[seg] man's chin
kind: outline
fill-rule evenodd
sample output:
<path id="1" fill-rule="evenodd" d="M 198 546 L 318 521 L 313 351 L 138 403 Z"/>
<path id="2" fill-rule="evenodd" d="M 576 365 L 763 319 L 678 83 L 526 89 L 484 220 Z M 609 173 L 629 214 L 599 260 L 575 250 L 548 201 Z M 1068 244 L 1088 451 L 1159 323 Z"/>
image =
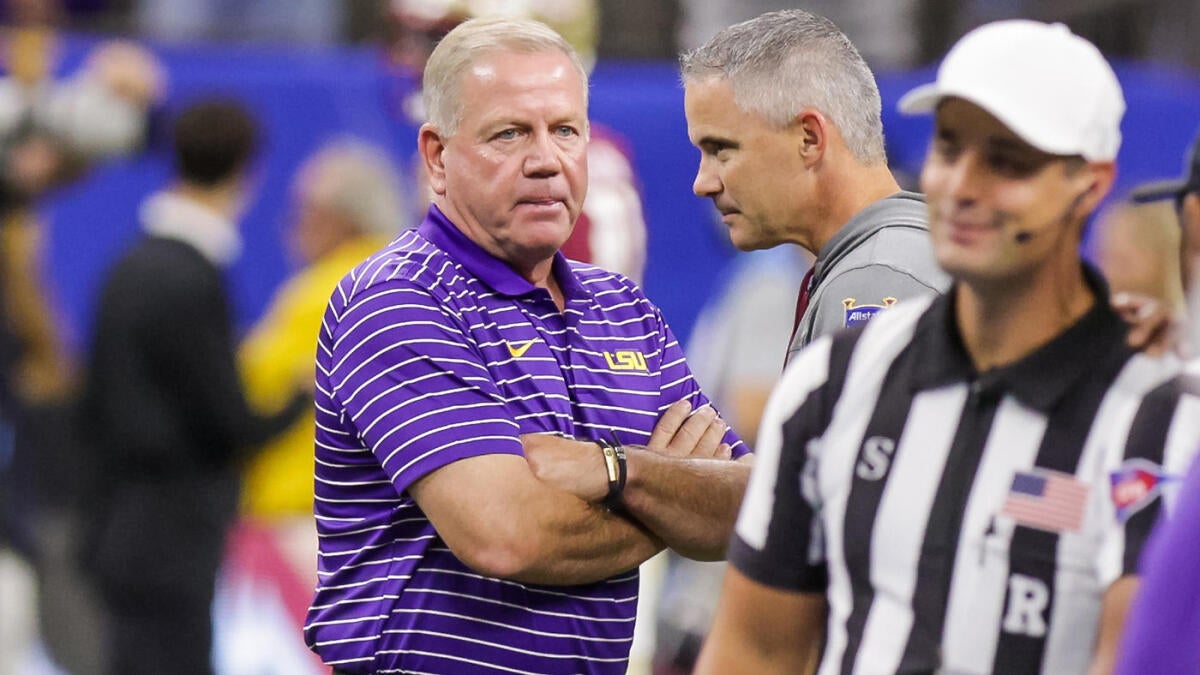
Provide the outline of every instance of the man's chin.
<path id="1" fill-rule="evenodd" d="M 731 242 L 739 251 L 747 252 L 771 248 L 778 242 L 771 242 L 758 235 L 757 233 L 749 232 L 744 228 L 729 227 L 729 234 Z"/>
<path id="2" fill-rule="evenodd" d="M 511 244 L 507 248 L 507 257 L 511 263 L 522 265 L 534 265 L 552 259 L 565 243 L 570 230 L 564 235 L 554 236 L 525 238 Z"/>

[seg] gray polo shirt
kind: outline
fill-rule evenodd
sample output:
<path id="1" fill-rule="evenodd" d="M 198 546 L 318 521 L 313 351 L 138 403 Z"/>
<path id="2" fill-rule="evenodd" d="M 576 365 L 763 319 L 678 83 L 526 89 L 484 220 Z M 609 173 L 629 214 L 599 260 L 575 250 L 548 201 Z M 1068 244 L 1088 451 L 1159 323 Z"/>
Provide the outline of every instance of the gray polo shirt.
<path id="1" fill-rule="evenodd" d="M 809 304 L 789 347 L 789 357 L 816 338 L 864 322 L 882 309 L 910 298 L 925 297 L 940 293 L 949 287 L 950 279 L 936 264 L 929 239 L 927 211 L 922 194 L 901 191 L 867 206 L 848 221 L 820 251 L 815 262 Z"/>

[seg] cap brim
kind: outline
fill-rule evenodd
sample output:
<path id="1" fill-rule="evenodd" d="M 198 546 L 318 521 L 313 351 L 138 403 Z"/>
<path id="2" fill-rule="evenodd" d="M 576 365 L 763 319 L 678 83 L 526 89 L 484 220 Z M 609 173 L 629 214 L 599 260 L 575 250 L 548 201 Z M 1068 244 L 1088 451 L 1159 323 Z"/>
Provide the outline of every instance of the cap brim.
<path id="1" fill-rule="evenodd" d="M 1130 194 L 1130 199 L 1136 203 L 1144 203 L 1168 199 L 1174 199 L 1187 190 L 1187 181 L 1179 179 L 1174 180 L 1158 181 L 1137 186 Z"/>
<path id="2" fill-rule="evenodd" d="M 944 96 L 935 83 L 928 83 L 919 86 L 909 91 L 900 98 L 897 107 L 902 113 L 912 115 L 932 112 L 936 108 L 938 101 Z"/>

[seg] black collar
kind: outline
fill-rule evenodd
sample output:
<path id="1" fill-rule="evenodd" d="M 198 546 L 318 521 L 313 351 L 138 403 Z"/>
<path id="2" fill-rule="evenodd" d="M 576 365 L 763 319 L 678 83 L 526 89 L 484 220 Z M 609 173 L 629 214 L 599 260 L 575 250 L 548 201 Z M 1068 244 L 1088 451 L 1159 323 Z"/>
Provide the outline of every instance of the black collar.
<path id="1" fill-rule="evenodd" d="M 1096 300 L 1091 309 L 1076 322 L 1037 350 L 1014 363 L 980 373 L 976 371 L 966 351 L 957 327 L 954 302 L 957 286 L 935 300 L 918 322 L 912 346 L 914 357 L 913 390 L 923 390 L 961 382 L 977 382 L 981 390 L 999 393 L 1009 392 L 1025 404 L 1040 411 L 1049 412 L 1075 383 L 1091 371 L 1116 349 L 1127 351 L 1125 343 L 1128 326 L 1110 307 L 1108 286 L 1098 271 L 1084 263 L 1083 268 L 1085 279 Z"/>

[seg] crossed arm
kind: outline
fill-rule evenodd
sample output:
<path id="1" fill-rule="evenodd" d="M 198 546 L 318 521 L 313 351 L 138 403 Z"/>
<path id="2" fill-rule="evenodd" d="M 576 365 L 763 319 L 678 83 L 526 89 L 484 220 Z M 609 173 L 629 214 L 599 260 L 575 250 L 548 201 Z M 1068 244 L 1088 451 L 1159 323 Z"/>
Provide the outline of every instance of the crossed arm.
<path id="1" fill-rule="evenodd" d="M 728 428 L 709 405 L 693 411 L 687 401 L 679 401 L 667 409 L 655 428 L 646 446 L 626 446 L 628 478 L 621 500 L 630 517 L 662 540 L 665 545 L 688 557 L 704 560 L 722 560 L 750 472 L 750 454 L 737 461 L 730 461 L 731 448 L 721 441 Z M 608 486 L 602 453 L 594 443 L 544 436 L 525 436 L 523 440 L 527 459 L 538 479 L 568 492 L 587 502 L 598 503 L 606 496 Z"/>
<path id="2" fill-rule="evenodd" d="M 523 436 L 526 457 L 500 454 L 473 457 L 448 464 L 417 481 L 408 489 L 446 543 L 462 561 L 479 573 L 535 584 L 565 585 L 591 583 L 628 571 L 669 545 L 687 554 L 708 558 L 722 558 L 749 472 L 749 463 L 728 461 L 730 448 L 721 442 L 726 427 L 708 407 L 689 415 L 690 407 L 684 402 L 671 407 L 656 427 L 646 448 L 629 448 L 629 478 L 624 495 L 632 519 L 616 515 L 599 504 L 608 490 L 602 453 L 595 444 L 545 435 Z"/>
<path id="3" fill-rule="evenodd" d="M 662 542 L 638 525 L 536 479 L 523 458 L 517 455 L 492 454 L 469 458 L 448 464 L 414 483 L 409 490 L 445 542 L 458 558 L 480 574 L 535 584 L 564 585 L 591 583 L 631 570 L 663 548 Z"/>
<path id="4" fill-rule="evenodd" d="M 668 408 L 659 420 L 646 447 L 630 449 L 626 505 L 632 517 L 613 514 L 600 504 L 608 489 L 603 454 L 595 444 L 541 434 L 524 436 L 517 447 L 502 398 L 470 340 L 455 339 L 469 329 L 423 286 L 396 280 L 364 293 L 339 317 L 332 343 L 335 367 L 328 376 L 333 386 L 344 392 L 353 416 L 364 419 L 363 440 L 377 456 L 399 489 L 412 496 L 448 547 L 460 560 L 481 574 L 538 584 L 572 585 L 599 581 L 632 569 L 668 544 L 705 558 L 722 556 L 749 472 L 747 464 L 728 461 L 732 449 L 722 441 L 728 429 L 707 405 L 692 415 L 688 402 Z M 456 391 L 455 410 L 470 410 L 470 420 L 445 416 L 432 392 Z M 423 473 L 419 464 L 444 448 L 459 448 L 458 459 L 434 463 Z M 669 376 L 689 381 L 681 353 Z M 679 352 L 664 323 L 662 330 L 670 360 Z M 667 395 L 692 398 L 690 387 L 679 385 Z M 389 396 L 369 396 L 367 386 L 388 388 Z M 404 323 L 388 311 L 402 301 Z M 467 424 L 479 435 L 463 441 Z"/>

